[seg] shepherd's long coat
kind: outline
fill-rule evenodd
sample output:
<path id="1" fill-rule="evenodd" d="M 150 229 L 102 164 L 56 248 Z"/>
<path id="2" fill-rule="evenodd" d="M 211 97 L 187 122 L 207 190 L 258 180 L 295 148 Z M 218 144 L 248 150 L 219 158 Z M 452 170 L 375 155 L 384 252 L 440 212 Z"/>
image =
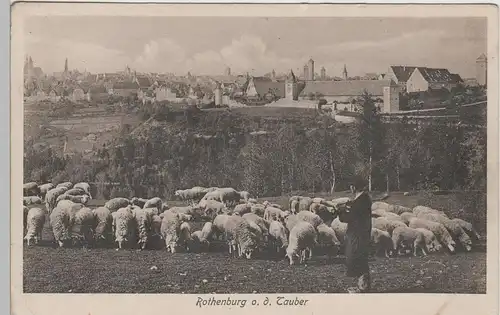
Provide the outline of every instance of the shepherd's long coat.
<path id="1" fill-rule="evenodd" d="M 371 218 L 371 211 L 372 201 L 369 195 L 365 192 L 360 192 L 355 198 L 355 199 L 349 202 L 350 206 L 349 212 L 340 212 L 339 217 L 340 221 L 347 223 L 345 254 L 346 255 L 347 275 L 349 277 L 360 277 L 361 275 L 370 273 L 368 264 L 371 236 L 372 223 Z"/>

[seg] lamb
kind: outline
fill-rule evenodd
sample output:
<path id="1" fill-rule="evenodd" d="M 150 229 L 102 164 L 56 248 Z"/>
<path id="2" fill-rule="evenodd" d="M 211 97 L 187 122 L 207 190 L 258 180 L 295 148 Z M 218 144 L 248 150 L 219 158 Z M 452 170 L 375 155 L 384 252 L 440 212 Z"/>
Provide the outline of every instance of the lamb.
<path id="1" fill-rule="evenodd" d="M 64 187 L 68 190 L 72 188 L 73 186 L 74 185 L 70 182 L 62 182 L 64 183 L 59 183 L 56 187 L 56 188 L 60 187 Z"/>
<path id="2" fill-rule="evenodd" d="M 391 235 L 392 235 L 394 229 L 398 227 L 405 227 L 407 226 L 403 222 L 394 220 L 390 220 L 384 217 L 379 217 L 377 218 L 372 218 L 372 226 L 381 230 L 386 231 Z"/>
<path id="3" fill-rule="evenodd" d="M 84 247 L 87 247 L 92 241 L 94 239 L 93 234 L 93 230 L 95 222 L 95 218 L 94 214 L 92 210 L 86 207 L 82 207 L 74 213 L 74 223 L 72 227 L 79 229 L 80 238 L 83 242 Z"/>
<path id="4" fill-rule="evenodd" d="M 269 229 L 269 234 L 271 243 L 274 249 L 279 253 L 282 249 L 286 249 L 288 246 L 288 234 L 286 229 L 281 222 L 276 221 L 272 221 L 270 224 Z"/>
<path id="5" fill-rule="evenodd" d="M 231 216 L 227 223 L 228 238 L 230 239 L 230 255 L 235 246 L 238 251 L 238 258 L 244 255 L 247 259 L 251 259 L 254 253 L 258 250 L 260 243 L 259 236 L 256 231 L 252 229 L 248 221 L 242 217 L 236 216 Z"/>
<path id="6" fill-rule="evenodd" d="M 252 205 L 251 209 L 251 213 L 253 213 L 259 216 L 263 216 L 265 212 L 265 206 L 260 204 L 254 204 L 256 205 Z"/>
<path id="7" fill-rule="evenodd" d="M 121 197 L 116 197 L 118 198 L 114 198 L 108 201 L 104 204 L 104 207 L 108 208 L 111 212 L 115 212 L 120 209 L 129 206 L 131 203 L 129 199 Z"/>
<path id="8" fill-rule="evenodd" d="M 26 197 L 23 197 L 23 205 L 27 205 L 42 204 L 42 199 L 40 197 L 36 196 L 30 196 Z"/>
<path id="9" fill-rule="evenodd" d="M 54 239 L 58 244 L 60 248 L 68 244 L 71 240 L 71 233 L 72 227 L 74 223 L 74 216 L 75 212 L 71 208 L 64 204 L 55 207 L 51 212 L 49 217 L 54 237 Z"/>
<path id="10" fill-rule="evenodd" d="M 44 198 L 48 191 L 54 188 L 55 186 L 51 183 L 47 183 L 39 186 L 41 197 Z"/>
<path id="11" fill-rule="evenodd" d="M 289 244 L 286 250 L 286 255 L 289 259 L 291 266 L 297 262 L 297 259 L 300 264 L 306 260 L 306 252 L 308 249 L 310 257 L 313 248 L 317 245 L 317 234 L 316 230 L 313 225 L 305 221 L 301 221 L 296 224 L 290 232 L 289 239 Z"/>
<path id="12" fill-rule="evenodd" d="M 39 196 L 41 193 L 40 189 L 37 183 L 35 182 L 31 182 L 23 184 L 23 196 Z"/>
<path id="13" fill-rule="evenodd" d="M 99 207 L 92 210 L 93 214 L 95 218 L 94 227 L 95 234 L 94 235 L 96 244 L 100 241 L 107 241 L 111 239 L 112 234 L 112 230 L 113 218 L 109 209 L 105 207 Z"/>
<path id="14" fill-rule="evenodd" d="M 180 229 L 182 222 L 179 214 L 168 210 L 163 213 L 163 217 L 161 225 L 161 234 L 166 246 L 166 250 L 172 252 L 170 253 L 174 253 L 177 251 L 178 243 L 180 237 L 180 233 L 181 233 Z"/>
<path id="15" fill-rule="evenodd" d="M 393 248 L 396 253 L 400 253 L 402 248 L 403 249 L 407 248 L 412 250 L 414 256 L 417 256 L 417 251 L 419 248 L 424 256 L 428 255 L 427 254 L 427 248 L 425 238 L 423 233 L 413 228 L 407 227 L 398 227 L 394 229 L 392 234 Z"/>
<path id="16" fill-rule="evenodd" d="M 225 235 L 227 222 L 231 216 L 223 214 L 219 214 L 221 215 L 217 215 L 213 221 L 213 230 L 214 236 L 215 236 L 220 239 L 222 239 L 223 235 Z"/>
<path id="17" fill-rule="evenodd" d="M 323 224 L 318 225 L 317 230 L 318 234 L 318 243 L 323 247 L 328 249 L 328 255 L 331 256 L 335 256 L 338 252 L 340 246 L 340 242 L 337 237 L 335 231 L 330 227 L 324 223 L 321 223 Z"/>
<path id="18" fill-rule="evenodd" d="M 416 228 L 416 230 L 420 231 L 424 236 L 427 248 L 429 252 L 437 252 L 441 251 L 442 247 L 442 246 L 437 239 L 433 232 L 427 229 L 423 228 Z"/>
<path id="19" fill-rule="evenodd" d="M 149 200 L 147 199 L 135 197 L 133 197 L 130 201 L 132 205 L 139 206 L 137 207 L 144 208 L 145 203 Z"/>
<path id="20" fill-rule="evenodd" d="M 157 208 L 159 212 L 160 211 L 162 210 L 162 204 L 163 204 L 162 200 L 158 197 L 155 197 L 150 199 L 144 204 L 143 208 Z"/>
<path id="21" fill-rule="evenodd" d="M 419 218 L 414 218 L 409 221 L 409 227 L 414 228 L 424 228 L 434 233 L 434 234 L 438 240 L 442 245 L 447 247 L 450 251 L 454 253 L 456 244 L 452 237 L 448 231 L 445 226 L 439 223 Z"/>
<path id="22" fill-rule="evenodd" d="M 137 231 L 138 245 L 140 250 L 144 250 L 146 248 L 152 228 L 152 222 L 153 212 L 137 207 L 134 212 L 135 226 L 137 227 Z M 151 208 L 146 208 L 149 209 Z"/>
<path id="23" fill-rule="evenodd" d="M 309 211 L 310 206 L 313 202 L 313 199 L 309 197 L 302 197 L 301 199 L 300 197 L 298 208 L 299 214 L 300 212 L 301 211 Z"/>
<path id="24" fill-rule="evenodd" d="M 88 183 L 84 182 L 79 182 L 73 186 L 73 188 L 82 189 L 88 196 L 89 194 L 90 199 L 92 199 L 91 191 L 90 189 L 90 185 Z"/>
<path id="25" fill-rule="evenodd" d="M 127 243 L 132 244 L 135 232 L 135 221 L 131 205 L 123 207 L 112 213 L 113 219 L 113 228 L 115 236 L 115 240 L 118 244 L 118 249 L 116 250 L 122 249 L 124 244 Z"/>
<path id="26" fill-rule="evenodd" d="M 389 233 L 385 231 L 376 228 L 372 228 L 371 233 L 371 241 L 373 246 L 375 250 L 375 254 L 379 254 L 383 252 L 385 256 L 385 257 L 389 258 L 391 253 L 393 249 L 393 244 L 392 239 Z"/>
<path id="27" fill-rule="evenodd" d="M 277 221 L 284 222 L 284 220 L 289 214 L 289 212 L 281 210 L 281 209 L 273 207 L 267 207 L 265 209 L 263 218 L 268 222 L 270 223 L 270 222 L 275 220 Z"/>
<path id="28" fill-rule="evenodd" d="M 322 219 L 317 215 L 308 211 L 300 211 L 297 215 L 297 219 L 308 222 L 313 225 L 314 228 L 317 228 L 320 224 L 324 223 Z"/>
<path id="29" fill-rule="evenodd" d="M 338 217 L 332 221 L 331 226 L 334 231 L 336 234 L 341 245 L 344 245 L 345 241 L 346 234 L 347 230 L 347 225 L 349 224 L 340 221 Z"/>
<path id="30" fill-rule="evenodd" d="M 255 222 L 259 227 L 262 233 L 264 240 L 267 241 L 269 233 L 269 224 L 262 218 L 253 213 L 247 213 L 242 216 L 242 218 L 246 220 Z"/>
<path id="31" fill-rule="evenodd" d="M 85 205 L 87 204 L 90 199 L 91 198 L 87 195 L 74 196 L 70 195 L 64 193 L 57 198 L 56 203 L 58 204 L 60 201 L 65 200 L 69 200 L 75 203 L 79 203 Z"/>
<path id="32" fill-rule="evenodd" d="M 223 214 L 221 213 L 227 212 L 227 210 L 226 206 L 222 203 L 218 201 L 214 200 L 203 200 L 199 202 L 199 207 L 204 210 L 204 215 L 210 218 L 211 219 L 215 218 L 218 214 Z"/>
<path id="33" fill-rule="evenodd" d="M 57 188 L 57 187 L 48 191 L 45 197 L 45 201 L 47 212 L 48 210 L 49 215 L 56 206 L 57 204 L 57 198 L 68 190 L 66 187 L 61 187 Z"/>
<path id="34" fill-rule="evenodd" d="M 418 215 L 422 213 L 426 213 L 439 214 L 444 216 L 447 217 L 445 213 L 442 211 L 441 211 L 424 206 L 417 206 L 413 208 L 412 212 L 418 217 Z"/>
<path id="35" fill-rule="evenodd" d="M 416 218 L 416 215 L 414 213 L 410 212 L 402 212 L 400 216 L 404 223 L 407 225 L 409 224 L 410 219 L 415 218 Z"/>
<path id="36" fill-rule="evenodd" d="M 481 240 L 481 236 L 474 228 L 472 224 L 466 221 L 459 218 L 456 218 L 452 219 L 452 221 L 459 225 L 469 236 L 472 239 L 476 241 L 477 241 Z"/>
<path id="37" fill-rule="evenodd" d="M 416 217 L 420 218 L 439 223 L 445 226 L 445 227 L 455 240 L 459 242 L 467 251 L 471 251 L 472 247 L 472 241 L 468 234 L 466 233 L 456 221 L 453 221 L 442 215 L 434 213 L 421 213 Z"/>
<path id="38" fill-rule="evenodd" d="M 250 213 L 252 208 L 252 204 L 250 203 L 246 203 L 244 204 L 240 204 L 235 206 L 233 210 L 233 214 L 236 214 L 241 216 L 247 213 Z"/>
<path id="39" fill-rule="evenodd" d="M 27 242 L 28 247 L 32 239 L 36 245 L 42 238 L 42 232 L 46 217 L 45 216 L 45 211 L 39 208 L 31 208 L 28 212 L 26 219 L 27 230 L 26 234 L 24 238 Z"/>
<path id="40" fill-rule="evenodd" d="M 249 202 L 248 201 L 250 198 L 250 193 L 246 191 L 240 191 L 239 193 L 240 195 L 241 200 L 242 198 L 245 202 Z"/>

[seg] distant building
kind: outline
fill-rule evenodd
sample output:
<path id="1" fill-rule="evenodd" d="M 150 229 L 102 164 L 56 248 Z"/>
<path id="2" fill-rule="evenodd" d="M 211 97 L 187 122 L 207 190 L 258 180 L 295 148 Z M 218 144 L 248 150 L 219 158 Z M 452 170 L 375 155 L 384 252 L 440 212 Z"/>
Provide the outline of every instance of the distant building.
<path id="1" fill-rule="evenodd" d="M 299 91 L 298 90 L 298 83 L 296 78 L 293 72 L 293 70 L 290 70 L 290 72 L 287 77 L 285 83 L 285 98 L 288 100 L 294 100 L 294 101 L 298 100 Z"/>
<path id="2" fill-rule="evenodd" d="M 223 93 L 222 91 L 221 84 L 217 83 L 216 87 L 214 91 L 214 97 L 215 105 L 217 106 L 221 106 L 222 104 L 222 97 Z"/>
<path id="3" fill-rule="evenodd" d="M 479 85 L 486 86 L 487 84 L 487 58 L 485 54 L 481 54 L 476 60 L 476 79 Z"/>
<path id="4" fill-rule="evenodd" d="M 324 81 L 325 79 L 326 81 L 326 71 L 325 67 L 322 67 L 320 73 L 320 80 Z"/>
<path id="5" fill-rule="evenodd" d="M 346 64 L 344 64 L 343 72 L 342 74 L 343 80 L 347 81 L 349 79 L 348 74 L 346 67 Z"/>
<path id="6" fill-rule="evenodd" d="M 139 89 L 139 85 L 136 83 L 138 82 L 130 81 L 120 81 L 122 82 L 117 82 L 112 84 L 110 88 L 108 88 L 108 93 L 112 95 L 125 97 L 136 96 Z"/>
<path id="7" fill-rule="evenodd" d="M 263 98 L 273 96 L 280 98 L 285 98 L 285 86 L 284 82 L 273 81 L 269 78 L 263 77 L 250 77 L 247 85 L 245 93 L 247 97 L 258 97 Z"/>
<path id="8" fill-rule="evenodd" d="M 308 81 L 309 69 L 308 65 L 306 65 L 308 64 L 304 65 L 303 72 L 303 79 L 304 81 Z"/>
<path id="9" fill-rule="evenodd" d="M 314 75 L 315 74 L 314 69 L 314 61 L 311 57 L 308 62 L 308 76 L 306 80 L 310 81 L 314 81 L 315 80 Z"/>
<path id="10" fill-rule="evenodd" d="M 393 80 L 400 88 L 400 92 L 402 92 L 406 91 L 406 87 L 407 81 L 415 69 L 417 67 L 411 66 L 390 66 L 387 73 L 385 74 L 384 79 L 385 80 Z"/>
<path id="11" fill-rule="evenodd" d="M 172 89 L 165 84 L 162 84 L 155 88 L 155 97 L 157 101 L 174 100 L 177 98 L 177 94 L 176 93 L 172 91 Z"/>
<path id="12" fill-rule="evenodd" d="M 406 85 L 406 91 L 410 93 L 410 92 L 414 92 L 427 91 L 430 89 L 440 89 L 444 88 L 450 90 L 462 81 L 459 75 L 450 73 L 447 69 L 432 68 L 422 67 L 416 67 L 411 74 L 407 80 Z"/>
<path id="13" fill-rule="evenodd" d="M 231 76 L 231 68 L 230 67 L 226 67 L 224 74 L 227 76 Z"/>

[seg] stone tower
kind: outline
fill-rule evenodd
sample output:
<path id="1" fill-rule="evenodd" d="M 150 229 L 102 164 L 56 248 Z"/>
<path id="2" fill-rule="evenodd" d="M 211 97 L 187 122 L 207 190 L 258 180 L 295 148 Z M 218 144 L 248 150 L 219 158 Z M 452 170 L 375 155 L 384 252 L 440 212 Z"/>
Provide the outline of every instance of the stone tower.
<path id="1" fill-rule="evenodd" d="M 314 62 L 311 57 L 311 59 L 309 59 L 308 64 L 308 69 L 309 71 L 308 75 L 308 79 L 307 80 L 313 81 L 315 79 L 314 76 Z"/>
<path id="2" fill-rule="evenodd" d="M 217 106 L 221 106 L 222 104 L 222 90 L 221 85 L 218 81 L 217 83 L 214 92 L 214 97 L 215 105 Z"/>
<path id="3" fill-rule="evenodd" d="M 323 66 L 321 69 L 321 74 L 320 72 L 321 79 L 322 81 L 326 80 L 326 70 Z"/>
<path id="4" fill-rule="evenodd" d="M 271 78 L 274 82 L 276 79 L 276 73 L 274 69 L 273 69 L 271 73 Z"/>
<path id="5" fill-rule="evenodd" d="M 476 60 L 476 79 L 479 85 L 484 86 L 488 85 L 487 84 L 487 58 L 485 54 L 481 54 Z"/>
<path id="6" fill-rule="evenodd" d="M 304 64 L 303 76 L 305 81 L 309 80 L 309 76 L 308 78 L 309 72 L 309 68 L 307 64 L 305 66 Z"/>
<path id="7" fill-rule="evenodd" d="M 345 63 L 344 65 L 343 73 L 342 76 L 343 74 L 343 79 L 346 80 L 348 80 L 348 75 Z"/>
<path id="8" fill-rule="evenodd" d="M 290 71 L 286 78 L 285 85 L 285 99 L 290 100 L 298 100 L 298 93 L 297 80 L 293 72 L 293 70 L 290 70 Z"/>
<path id="9" fill-rule="evenodd" d="M 392 80 L 390 80 L 388 85 L 383 87 L 383 103 L 382 112 L 387 113 L 391 113 L 399 111 L 400 107 L 399 92 L 399 88 L 397 84 Z"/>

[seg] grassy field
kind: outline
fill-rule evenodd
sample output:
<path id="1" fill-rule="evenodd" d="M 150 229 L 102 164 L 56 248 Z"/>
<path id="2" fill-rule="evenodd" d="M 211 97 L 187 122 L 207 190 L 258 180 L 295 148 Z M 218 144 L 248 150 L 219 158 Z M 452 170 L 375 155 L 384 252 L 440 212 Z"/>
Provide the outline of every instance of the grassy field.
<path id="1" fill-rule="evenodd" d="M 52 246 L 50 229 L 47 223 L 43 233 L 44 242 L 40 246 L 24 247 L 23 282 L 25 293 L 189 293 L 276 293 L 342 293 L 353 284 L 353 279 L 345 277 L 344 257 L 340 255 L 330 260 L 327 256 L 316 255 L 307 265 L 289 266 L 288 261 L 280 257 L 265 255 L 252 260 L 230 258 L 223 246 L 215 246 L 210 253 L 168 253 L 164 250 L 148 250 L 140 252 L 133 250 L 116 251 L 112 249 L 101 248 L 85 250 L 78 248 L 57 249 Z M 412 293 L 486 293 L 486 250 L 484 240 L 471 253 L 439 254 L 422 257 L 373 258 L 370 265 L 373 276 L 373 291 L 379 293 L 389 292 Z M 460 205 L 455 195 L 432 195 L 421 193 L 414 196 L 392 195 L 387 202 L 411 206 L 424 203 L 444 210 L 451 216 L 465 218 L 456 209 Z M 265 198 L 286 205 L 288 197 Z M 485 223 L 476 227 L 484 235 Z M 93 200 L 90 206 L 94 207 L 104 202 Z M 158 270 L 149 270 L 155 265 Z M 173 206 L 179 202 L 170 202 Z M 336 194 L 336 197 L 346 194 Z"/>

